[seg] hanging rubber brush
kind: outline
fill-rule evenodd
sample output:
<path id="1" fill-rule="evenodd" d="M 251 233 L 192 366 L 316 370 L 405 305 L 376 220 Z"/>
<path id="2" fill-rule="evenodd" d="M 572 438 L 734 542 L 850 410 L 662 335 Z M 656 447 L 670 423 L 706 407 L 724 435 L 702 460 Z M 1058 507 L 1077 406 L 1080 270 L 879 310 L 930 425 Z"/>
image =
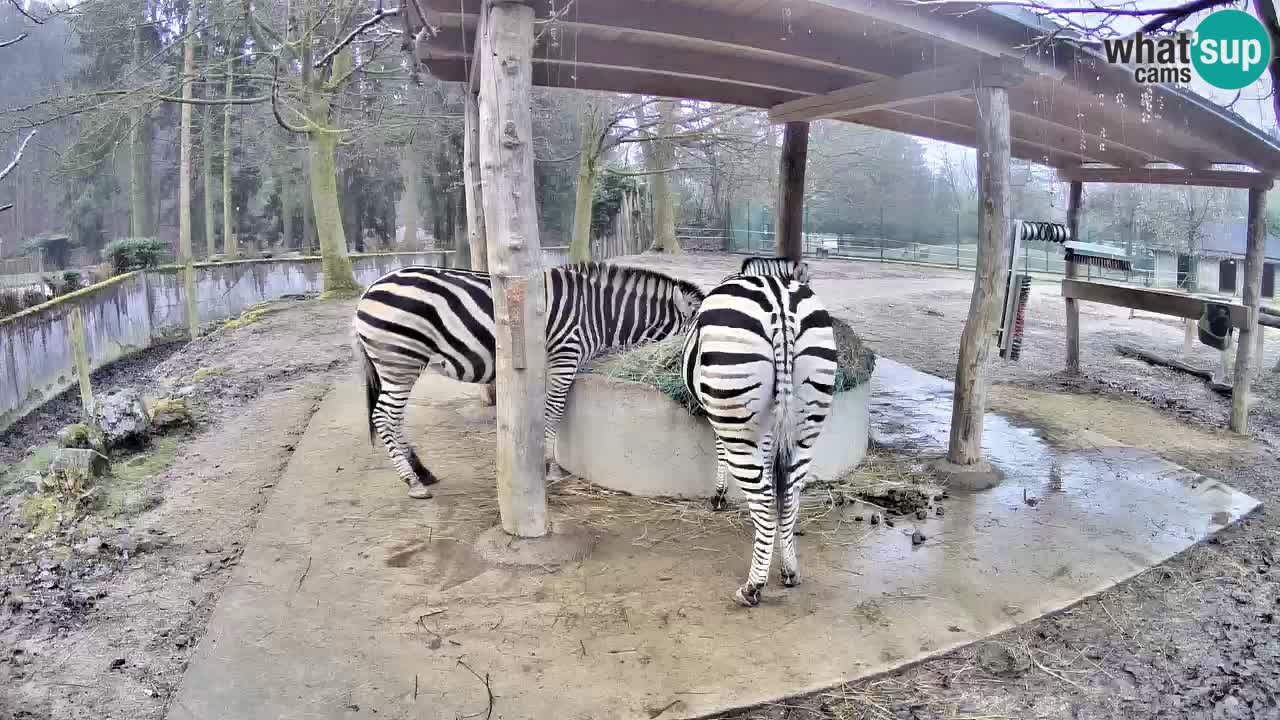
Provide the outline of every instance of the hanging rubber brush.
<path id="1" fill-rule="evenodd" d="M 1113 270 L 1125 272 L 1132 272 L 1132 259 L 1120 248 L 1099 244 L 1074 241 L 1066 241 L 1065 245 L 1067 262 L 1093 266 L 1105 270 Z"/>
<path id="2" fill-rule="evenodd" d="M 1009 330 L 1009 342 L 1000 348 L 1000 358 L 1013 361 L 1019 360 L 1024 331 L 1026 307 L 1028 303 L 1031 286 L 1031 279 L 1029 275 L 1018 274 L 1015 278 L 1015 286 L 1017 294 L 1013 311 L 1012 326 Z"/>

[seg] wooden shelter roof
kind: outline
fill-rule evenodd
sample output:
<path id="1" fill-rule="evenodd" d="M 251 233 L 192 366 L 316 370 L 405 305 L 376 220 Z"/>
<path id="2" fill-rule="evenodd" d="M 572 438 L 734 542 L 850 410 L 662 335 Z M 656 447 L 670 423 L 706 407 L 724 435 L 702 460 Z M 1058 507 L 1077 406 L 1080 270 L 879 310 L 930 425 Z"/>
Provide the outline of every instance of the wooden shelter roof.
<path id="1" fill-rule="evenodd" d="M 1198 170 L 1225 164 L 1270 175 L 1280 174 L 1280 143 L 1238 116 L 1189 91 L 1171 87 L 1137 85 L 1129 69 L 1108 65 L 1099 52 L 1061 34 L 1045 41 L 1046 23 L 1032 14 L 1011 8 L 948 5 L 943 9 L 894 0 L 534 0 L 537 19 L 533 77 L 536 85 L 677 97 L 768 109 L 774 121 L 833 118 L 973 147 L 977 107 L 971 94 L 979 76 L 1010 82 L 1012 156 L 1067 170 L 1094 163 L 1119 169 L 1167 164 Z M 433 75 L 447 81 L 466 81 L 474 59 L 475 29 L 482 0 L 419 0 L 405 4 L 410 33 L 422 26 L 416 8 L 423 8 L 437 34 L 421 33 L 415 52 Z"/>

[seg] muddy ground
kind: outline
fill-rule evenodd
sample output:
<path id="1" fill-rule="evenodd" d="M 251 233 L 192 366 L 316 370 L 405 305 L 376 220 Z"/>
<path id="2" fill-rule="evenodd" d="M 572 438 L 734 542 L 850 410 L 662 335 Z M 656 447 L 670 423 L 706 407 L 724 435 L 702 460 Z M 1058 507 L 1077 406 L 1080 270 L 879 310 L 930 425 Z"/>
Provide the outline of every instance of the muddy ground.
<path id="1" fill-rule="evenodd" d="M 26 489 L 2 485 L 0 499 L 0 718 L 162 718 L 221 589 L 319 400 L 334 381 L 355 372 L 349 349 L 350 302 L 299 301 L 180 349 L 162 349 L 95 378 L 99 387 L 130 386 L 194 397 L 198 423 L 188 434 L 160 439 L 147 453 L 117 458 L 108 506 L 39 535 L 32 534 Z M 1026 625 L 992 640 L 877 679 L 725 717 L 737 718 L 1257 718 L 1279 716 L 1280 632 L 1274 617 L 1280 597 L 1280 526 L 1265 506 L 1256 515 L 1169 563 L 1059 615 Z M 1057 375 L 1064 352 L 1062 302 L 1050 284 L 1035 286 L 1021 363 L 993 366 L 992 405 L 1052 432 L 1088 428 L 1130 443 L 1154 448 L 1175 462 L 1227 481 L 1271 506 L 1280 491 L 1280 468 L 1271 443 L 1280 431 L 1280 382 L 1265 374 L 1250 420 L 1256 439 L 1242 441 L 1222 433 L 1228 402 L 1208 391 L 1201 381 L 1116 356 L 1112 345 L 1120 341 L 1176 356 L 1182 347 L 1182 328 L 1169 319 L 1088 304 L 1082 313 L 1084 378 Z M 929 268 L 830 261 L 815 264 L 815 287 L 832 311 L 849 320 L 878 353 L 950 378 L 973 275 Z M 0 437 L 0 466 L 21 459 L 77 413 L 72 396 L 51 404 Z M 691 259 L 643 258 L 644 265 L 671 268 L 708 286 L 733 269 L 732 259 L 701 256 Z M 1217 354 L 1198 347 L 1195 362 L 1209 366 Z M 1267 367 L 1280 358 L 1280 341 L 1274 341 Z"/>

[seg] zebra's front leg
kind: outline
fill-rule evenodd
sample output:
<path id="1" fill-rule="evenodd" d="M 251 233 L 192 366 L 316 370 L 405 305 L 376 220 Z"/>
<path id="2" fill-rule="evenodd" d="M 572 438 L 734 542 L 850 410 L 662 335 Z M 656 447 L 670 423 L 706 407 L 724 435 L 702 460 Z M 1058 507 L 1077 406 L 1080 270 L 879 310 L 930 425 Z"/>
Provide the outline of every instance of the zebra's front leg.
<path id="1" fill-rule="evenodd" d="M 548 353 L 547 366 L 545 424 L 545 449 L 544 453 L 547 483 L 562 480 L 565 474 L 554 458 L 558 430 L 565 411 L 565 403 L 569 389 L 577 373 L 581 354 L 576 342 L 570 338 L 557 343 L 560 346 Z"/>

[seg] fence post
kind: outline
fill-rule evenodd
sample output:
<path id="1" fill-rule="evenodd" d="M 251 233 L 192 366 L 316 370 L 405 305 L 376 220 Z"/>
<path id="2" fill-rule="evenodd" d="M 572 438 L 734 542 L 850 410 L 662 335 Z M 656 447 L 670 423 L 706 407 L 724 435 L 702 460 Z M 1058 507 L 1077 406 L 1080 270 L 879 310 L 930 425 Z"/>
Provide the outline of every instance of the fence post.
<path id="1" fill-rule="evenodd" d="M 885 249 L 884 244 L 885 240 L 882 234 L 879 238 L 880 261 L 883 263 L 884 259 L 884 253 Z"/>
<path id="2" fill-rule="evenodd" d="M 79 383 L 79 388 L 85 421 L 92 421 L 93 397 L 90 378 L 90 367 L 87 349 L 87 341 L 81 308 L 77 305 L 72 308 L 70 314 L 70 340 Z"/>

